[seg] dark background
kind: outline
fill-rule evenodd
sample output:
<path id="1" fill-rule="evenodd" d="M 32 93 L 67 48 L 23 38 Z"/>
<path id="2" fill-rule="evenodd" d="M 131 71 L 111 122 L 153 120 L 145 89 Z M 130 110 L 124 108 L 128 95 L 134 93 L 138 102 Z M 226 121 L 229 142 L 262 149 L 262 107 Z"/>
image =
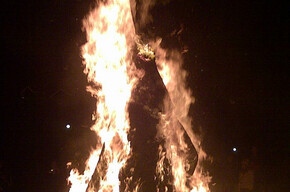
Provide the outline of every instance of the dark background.
<path id="1" fill-rule="evenodd" d="M 288 51 L 288 13 L 289 7 L 281 2 L 251 1 L 234 1 L 227 0 L 217 1 L 173 0 L 160 2 L 152 9 L 153 23 L 141 31 L 163 37 L 165 47 L 180 49 L 185 46 L 190 50 L 184 55 L 184 67 L 189 72 L 188 85 L 193 91 L 196 101 L 189 112 L 194 121 L 194 129 L 202 134 L 204 148 L 214 161 L 209 167 L 209 171 L 213 177 L 213 181 L 218 183 L 223 174 L 222 164 L 228 156 L 233 155 L 236 162 L 250 155 L 252 146 L 257 147 L 260 166 L 264 171 L 264 182 L 268 192 L 288 190 L 287 181 L 289 155 L 288 142 L 288 88 L 287 77 Z M 94 140 L 93 134 L 89 132 L 91 115 L 94 109 L 94 101 L 85 90 L 86 81 L 81 62 L 80 47 L 85 41 L 85 35 L 81 30 L 81 20 L 89 11 L 92 1 L 72 0 L 32 1 L 11 1 L 2 2 L 1 17 L 2 44 L 1 59 L 1 143 L 0 159 L 11 178 L 13 191 L 64 191 L 65 182 L 68 172 L 65 165 L 68 161 L 80 161 L 85 159 Z M 172 31 L 182 29 L 181 35 L 170 35 Z M 65 129 L 67 123 L 71 123 L 71 129 Z M 233 154 L 232 147 L 237 147 L 238 151 Z M 48 173 L 51 168 L 55 169 L 54 173 Z"/>

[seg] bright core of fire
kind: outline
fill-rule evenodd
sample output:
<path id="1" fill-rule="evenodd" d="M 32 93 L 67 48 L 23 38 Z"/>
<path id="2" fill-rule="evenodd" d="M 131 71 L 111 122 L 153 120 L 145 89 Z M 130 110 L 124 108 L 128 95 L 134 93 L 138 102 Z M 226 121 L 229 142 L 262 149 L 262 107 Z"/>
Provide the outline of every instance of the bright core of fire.
<path id="1" fill-rule="evenodd" d="M 128 133 L 130 129 L 130 125 L 128 111 L 128 105 L 131 97 L 131 93 L 142 73 L 136 69 L 132 59 L 132 49 L 135 43 L 135 29 L 131 13 L 130 0 L 108 0 L 104 3 L 100 2 L 96 8 L 92 10 L 83 22 L 84 28 L 87 34 L 87 42 L 82 48 L 83 63 L 85 67 L 84 73 L 86 74 L 89 84 L 87 90 L 97 99 L 96 110 L 93 116 L 94 124 L 91 128 L 96 134 L 98 143 L 92 151 L 86 163 L 84 172 L 80 172 L 76 169 L 72 169 L 69 176 L 68 181 L 70 185 L 70 192 L 91 192 L 95 191 L 104 192 L 118 192 L 120 184 L 119 177 L 120 172 L 125 165 L 131 154 L 131 147 L 128 138 Z M 203 174 L 200 164 L 198 163 L 196 170 L 193 175 L 187 175 L 186 170 L 186 157 L 179 152 L 186 151 L 187 147 L 182 137 L 184 132 L 177 126 L 178 119 L 184 127 L 192 142 L 198 151 L 200 161 L 205 156 L 199 145 L 199 140 L 193 133 L 191 127 L 191 121 L 187 114 L 192 101 L 191 92 L 185 85 L 186 72 L 181 69 L 181 59 L 180 54 L 174 55 L 174 62 L 168 59 L 166 51 L 160 48 L 158 42 L 153 45 L 156 52 L 156 62 L 165 85 L 169 93 L 170 99 L 166 98 L 164 101 L 165 110 L 161 117 L 159 129 L 160 133 L 166 135 L 165 153 L 160 153 L 160 160 L 156 166 L 157 175 L 162 178 L 162 174 L 158 174 L 158 170 L 162 170 L 164 157 L 170 161 L 174 182 L 174 191 L 179 192 L 208 192 L 208 180 Z M 99 184 L 97 189 L 89 184 L 96 170 Z M 100 162 L 105 162 L 105 170 L 100 166 Z M 152 53 L 151 49 L 148 58 L 153 59 Z M 134 191 L 138 191 L 140 185 L 137 184 Z M 149 50 L 146 45 L 144 51 Z M 171 100 L 174 107 L 170 106 Z"/>

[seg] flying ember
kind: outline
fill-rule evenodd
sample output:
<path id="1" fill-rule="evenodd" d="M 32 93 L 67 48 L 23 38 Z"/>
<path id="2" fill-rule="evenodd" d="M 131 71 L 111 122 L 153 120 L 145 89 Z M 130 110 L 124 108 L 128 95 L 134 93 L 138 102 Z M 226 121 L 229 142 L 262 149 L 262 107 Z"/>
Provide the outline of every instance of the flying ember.
<path id="1" fill-rule="evenodd" d="M 82 46 L 82 56 L 89 85 L 87 89 L 97 101 L 96 110 L 93 116 L 94 124 L 90 129 L 96 133 L 97 144 L 86 161 L 85 169 L 82 173 L 77 169 L 72 169 L 68 180 L 71 192 L 106 192 L 133 191 L 152 192 L 156 191 L 193 192 L 208 192 L 209 177 L 202 171 L 201 162 L 206 157 L 201 148 L 199 138 L 192 132 L 191 119 L 188 115 L 189 108 L 193 101 L 192 93 L 186 86 L 186 71 L 182 69 L 182 58 L 179 52 L 168 52 L 160 47 L 161 40 L 144 45 L 135 33 L 132 11 L 129 0 L 108 0 L 99 3 L 82 22 L 87 35 L 87 43 Z"/>

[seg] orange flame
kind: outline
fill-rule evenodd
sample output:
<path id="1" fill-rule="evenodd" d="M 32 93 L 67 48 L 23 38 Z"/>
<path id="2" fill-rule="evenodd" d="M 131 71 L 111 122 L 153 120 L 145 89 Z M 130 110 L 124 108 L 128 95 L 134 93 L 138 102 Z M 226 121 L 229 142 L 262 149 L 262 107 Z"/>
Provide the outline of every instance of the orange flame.
<path id="1" fill-rule="evenodd" d="M 82 192 L 89 191 L 110 192 L 118 192 L 120 184 L 119 177 L 120 171 L 125 165 L 131 154 L 131 148 L 127 136 L 130 129 L 128 110 L 128 104 L 130 100 L 132 91 L 142 73 L 136 69 L 132 59 L 132 48 L 135 43 L 135 30 L 130 7 L 130 0 L 107 0 L 106 3 L 99 3 L 96 9 L 92 10 L 83 22 L 84 28 L 87 34 L 87 42 L 82 48 L 82 54 L 84 61 L 85 68 L 84 72 L 87 76 L 88 80 L 93 86 L 88 86 L 87 89 L 97 100 L 96 112 L 93 117 L 95 123 L 91 128 L 97 134 L 98 144 L 91 153 L 86 163 L 85 171 L 81 173 L 76 169 L 71 170 L 68 180 L 71 185 L 70 192 Z M 204 158 L 205 154 L 200 147 L 199 139 L 193 133 L 191 127 L 191 120 L 188 116 L 189 105 L 193 102 L 190 90 L 185 85 L 186 72 L 181 67 L 181 58 L 180 54 L 172 54 L 176 60 L 170 60 L 166 59 L 166 51 L 160 48 L 158 43 L 155 43 L 156 58 L 156 62 L 165 85 L 169 93 L 169 97 L 165 97 L 164 104 L 165 110 L 161 117 L 159 132 L 165 136 L 165 153 L 160 147 L 160 160 L 156 167 L 156 174 L 162 178 L 165 173 L 163 163 L 166 157 L 170 162 L 173 178 L 174 191 L 179 192 L 205 192 L 209 191 L 207 178 L 203 176 L 200 162 L 198 165 L 194 175 L 187 175 L 186 171 L 188 164 L 186 159 L 187 145 L 183 138 L 184 131 L 177 122 L 180 121 L 186 131 L 199 154 L 199 161 Z M 98 189 L 88 185 L 95 171 L 98 171 Z M 144 50 L 148 52 L 147 56 L 150 60 L 155 57 L 153 52 L 149 49 L 147 44 Z M 105 165 L 105 169 L 97 168 L 100 161 Z M 139 191 L 140 184 L 136 184 L 134 192 Z M 130 190 L 126 186 L 126 191 Z"/>
<path id="2" fill-rule="evenodd" d="M 166 97 L 164 101 L 164 111 L 158 128 L 161 135 L 165 136 L 165 149 L 166 153 L 164 155 L 169 159 L 171 166 L 171 170 L 173 175 L 175 191 L 180 191 L 184 192 L 188 191 L 193 192 L 208 192 L 209 189 L 208 185 L 210 181 L 210 177 L 205 173 L 203 172 L 201 164 L 206 157 L 205 153 L 202 149 L 200 143 L 200 138 L 196 135 L 194 133 L 192 129 L 191 119 L 188 115 L 190 106 L 194 101 L 191 90 L 186 85 L 187 72 L 182 67 L 182 58 L 180 53 L 176 51 L 168 52 L 160 47 L 161 39 L 151 43 L 154 48 L 156 56 L 156 61 L 158 68 L 158 70 L 169 94 L 169 97 Z M 198 163 L 195 171 L 193 175 L 188 175 L 186 171 L 188 166 L 187 157 L 188 147 L 183 136 L 186 131 L 198 154 Z M 185 131 L 181 129 L 181 125 L 184 127 Z M 162 156 L 160 156 L 160 160 L 163 161 Z"/>
<path id="3" fill-rule="evenodd" d="M 95 149 L 91 154 L 87 163 L 86 170 L 83 175 L 79 175 L 78 170 L 72 170 L 69 180 L 71 183 L 71 191 L 81 192 L 86 190 L 96 167 L 103 147 L 104 145 L 104 159 L 107 165 L 107 169 L 100 181 L 99 191 L 119 191 L 119 174 L 120 170 L 125 164 L 130 154 L 130 144 L 127 138 L 127 134 L 129 130 L 129 120 L 127 110 L 128 103 L 131 96 L 131 91 L 136 81 L 134 65 L 132 65 L 130 48 L 134 43 L 135 31 L 131 13 L 129 0 L 110 0 L 105 3 L 100 3 L 97 8 L 90 13 L 83 23 L 85 29 L 87 33 L 87 42 L 82 48 L 82 55 L 84 59 L 85 70 L 83 71 L 87 74 L 88 80 L 99 88 L 88 87 L 89 92 L 98 99 L 95 116 L 96 121 L 91 129 L 96 132 L 99 142 Z"/>

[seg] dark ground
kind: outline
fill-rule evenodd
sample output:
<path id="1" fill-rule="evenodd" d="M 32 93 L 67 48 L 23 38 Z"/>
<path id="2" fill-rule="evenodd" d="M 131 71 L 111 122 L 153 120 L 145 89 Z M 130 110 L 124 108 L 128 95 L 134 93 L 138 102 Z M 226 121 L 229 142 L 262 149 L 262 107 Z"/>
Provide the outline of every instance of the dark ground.
<path id="1" fill-rule="evenodd" d="M 289 19 L 287 13 L 289 7 L 283 2 L 249 1 L 201 1 L 171 0 L 166 4 L 158 3 L 152 11 L 154 23 L 145 30 L 164 38 L 164 46 L 179 48 L 187 45 L 189 52 L 184 55 L 185 67 L 189 73 L 188 84 L 193 90 L 196 101 L 189 112 L 193 116 L 195 130 L 202 130 L 205 151 L 214 158 L 214 163 L 208 166 L 214 181 L 219 185 L 224 179 L 224 172 L 228 167 L 224 162 L 229 156 L 233 156 L 234 164 L 238 165 L 241 159 L 251 155 L 250 150 L 254 145 L 258 150 L 259 166 L 263 173 L 263 181 L 268 192 L 287 191 L 288 187 L 289 158 L 288 137 L 288 75 L 288 27 Z M 65 162 L 79 160 L 88 152 L 94 137 L 89 131 L 91 113 L 94 109 L 94 101 L 85 90 L 86 81 L 82 71 L 79 48 L 85 41 L 85 35 L 81 30 L 81 21 L 88 11 L 91 1 L 74 0 L 32 1 L 11 1 L 2 2 L 1 19 L 2 27 L 1 76 L 1 138 L 0 159 L 6 171 L 11 178 L 13 191 L 64 191 L 66 173 Z M 170 37 L 171 31 L 181 29 L 181 23 L 184 29 L 178 40 L 177 36 Z M 48 172 L 53 166 L 56 170 L 55 175 Z M 72 127 L 69 131 L 64 127 L 69 122 Z M 235 153 L 231 153 L 234 146 L 239 150 Z M 235 166 L 232 171 L 238 170 Z"/>

